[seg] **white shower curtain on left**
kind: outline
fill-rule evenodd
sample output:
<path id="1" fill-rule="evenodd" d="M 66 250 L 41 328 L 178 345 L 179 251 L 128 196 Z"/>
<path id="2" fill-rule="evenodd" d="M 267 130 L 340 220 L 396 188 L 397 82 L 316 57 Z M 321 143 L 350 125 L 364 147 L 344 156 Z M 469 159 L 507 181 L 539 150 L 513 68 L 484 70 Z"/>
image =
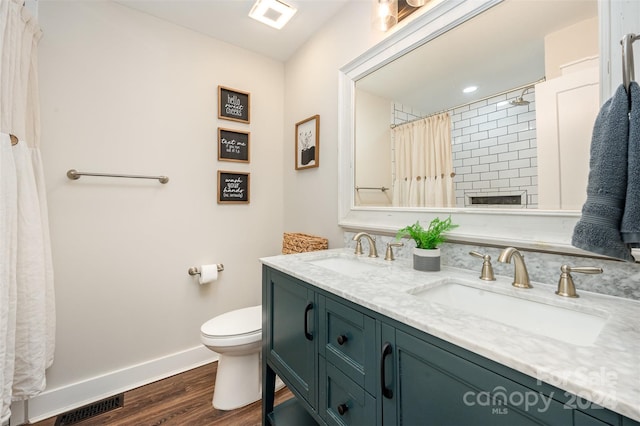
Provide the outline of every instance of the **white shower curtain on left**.
<path id="1" fill-rule="evenodd" d="M 22 4 L 22 0 L 0 0 L 0 387 L 2 394 L 0 401 L 0 419 L 4 424 L 10 416 L 10 401 L 33 397 L 45 389 L 45 370 L 52 364 L 55 341 L 55 313 L 51 254 L 43 173 L 39 149 L 39 128 L 40 124 L 37 79 L 37 46 L 42 33 L 36 22 Z"/>

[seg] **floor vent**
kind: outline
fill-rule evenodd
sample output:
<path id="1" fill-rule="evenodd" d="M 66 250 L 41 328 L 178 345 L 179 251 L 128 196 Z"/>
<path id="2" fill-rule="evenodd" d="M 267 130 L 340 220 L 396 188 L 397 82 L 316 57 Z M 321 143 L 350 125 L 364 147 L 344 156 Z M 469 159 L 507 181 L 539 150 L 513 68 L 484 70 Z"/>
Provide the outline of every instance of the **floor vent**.
<path id="1" fill-rule="evenodd" d="M 123 406 L 124 404 L 124 394 L 119 394 L 93 403 L 65 413 L 58 416 L 55 423 L 55 426 L 62 426 L 75 424 L 90 418 L 107 412 Z"/>

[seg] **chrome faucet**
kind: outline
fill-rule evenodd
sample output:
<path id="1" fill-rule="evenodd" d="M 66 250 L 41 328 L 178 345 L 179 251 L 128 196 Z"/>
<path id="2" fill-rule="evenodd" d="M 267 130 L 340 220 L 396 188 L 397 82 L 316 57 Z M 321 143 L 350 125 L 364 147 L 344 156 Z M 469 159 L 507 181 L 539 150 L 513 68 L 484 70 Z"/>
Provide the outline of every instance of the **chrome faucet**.
<path id="1" fill-rule="evenodd" d="M 503 250 L 498 257 L 498 261 L 504 263 L 511 263 L 512 256 L 514 259 L 514 280 L 512 285 L 519 288 L 530 288 L 534 287 L 530 283 L 528 272 L 524 260 L 523 256 L 515 247 L 508 247 Z"/>
<path id="2" fill-rule="evenodd" d="M 363 254 L 362 246 L 361 242 L 361 238 L 364 237 L 369 241 L 369 257 L 378 257 L 377 250 L 375 244 L 375 238 L 372 238 L 368 233 L 364 232 L 360 232 L 353 236 L 353 241 L 356 241 L 356 245 L 355 254 L 359 255 Z"/>

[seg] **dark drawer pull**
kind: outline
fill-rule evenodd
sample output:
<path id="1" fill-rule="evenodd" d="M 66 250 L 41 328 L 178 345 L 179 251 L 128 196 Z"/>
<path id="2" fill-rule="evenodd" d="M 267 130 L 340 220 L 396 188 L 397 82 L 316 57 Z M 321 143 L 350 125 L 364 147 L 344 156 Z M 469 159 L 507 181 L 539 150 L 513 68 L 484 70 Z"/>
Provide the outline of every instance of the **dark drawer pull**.
<path id="1" fill-rule="evenodd" d="M 381 386 L 382 394 L 385 398 L 389 399 L 393 399 L 393 394 L 392 390 L 386 387 L 385 380 L 385 361 L 386 357 L 392 353 L 392 348 L 390 342 L 384 342 L 382 349 L 382 353 L 380 363 L 380 368 Z"/>
<path id="2" fill-rule="evenodd" d="M 347 342 L 348 339 L 346 335 L 341 335 L 337 337 L 337 341 L 339 345 L 342 345 Z"/>
<path id="3" fill-rule="evenodd" d="M 309 302 L 306 306 L 305 308 L 304 315 L 304 330 L 305 338 L 310 341 L 314 340 L 313 339 L 313 334 L 308 332 L 308 314 L 313 308 L 313 303 Z"/>
<path id="4" fill-rule="evenodd" d="M 344 404 L 340 404 L 337 408 L 338 413 L 342 416 L 343 415 L 348 411 L 348 407 L 347 405 L 343 403 Z"/>

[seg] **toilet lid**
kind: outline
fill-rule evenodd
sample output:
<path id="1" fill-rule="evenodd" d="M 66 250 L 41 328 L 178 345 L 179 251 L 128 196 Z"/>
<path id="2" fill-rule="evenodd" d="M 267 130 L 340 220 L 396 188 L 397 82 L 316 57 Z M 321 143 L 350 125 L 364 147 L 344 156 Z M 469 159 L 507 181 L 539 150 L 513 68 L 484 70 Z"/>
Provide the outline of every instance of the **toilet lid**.
<path id="1" fill-rule="evenodd" d="M 253 333 L 261 331 L 262 323 L 262 307 L 260 305 L 252 307 L 235 310 L 219 315 L 203 324 L 200 331 L 207 336 L 234 336 Z"/>

